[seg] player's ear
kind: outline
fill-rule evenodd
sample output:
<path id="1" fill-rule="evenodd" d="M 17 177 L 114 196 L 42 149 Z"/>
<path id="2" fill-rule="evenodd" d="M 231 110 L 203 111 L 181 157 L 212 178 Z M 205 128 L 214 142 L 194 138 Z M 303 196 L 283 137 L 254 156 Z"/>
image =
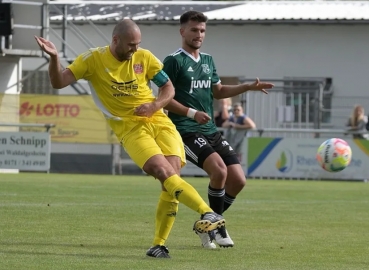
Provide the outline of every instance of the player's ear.
<path id="1" fill-rule="evenodd" d="M 119 37 L 117 35 L 113 35 L 112 39 L 112 43 L 115 45 L 117 45 L 119 41 Z"/>
<path id="2" fill-rule="evenodd" d="M 183 26 L 181 26 L 179 31 L 181 36 L 183 37 L 184 33 L 185 30 Z"/>

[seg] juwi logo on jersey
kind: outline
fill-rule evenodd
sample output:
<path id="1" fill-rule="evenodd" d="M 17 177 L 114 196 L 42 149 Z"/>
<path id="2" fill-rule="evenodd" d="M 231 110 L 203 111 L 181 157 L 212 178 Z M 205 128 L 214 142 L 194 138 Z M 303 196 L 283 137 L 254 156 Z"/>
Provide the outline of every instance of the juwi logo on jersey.
<path id="1" fill-rule="evenodd" d="M 192 77 L 191 85 L 191 89 L 206 89 L 211 87 L 211 79 L 210 76 L 208 80 L 194 80 Z"/>

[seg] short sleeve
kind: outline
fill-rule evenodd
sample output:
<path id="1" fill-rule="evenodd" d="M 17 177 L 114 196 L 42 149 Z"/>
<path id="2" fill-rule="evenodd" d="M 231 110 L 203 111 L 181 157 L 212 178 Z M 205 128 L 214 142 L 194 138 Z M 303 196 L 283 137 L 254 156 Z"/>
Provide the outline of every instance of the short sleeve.
<path id="1" fill-rule="evenodd" d="M 177 60 L 172 56 L 167 56 L 164 60 L 164 69 L 163 67 L 164 72 L 168 75 L 174 86 L 175 85 L 179 70 L 180 70 L 180 66 Z"/>
<path id="2" fill-rule="evenodd" d="M 73 63 L 68 66 L 67 69 L 71 70 L 71 71 L 74 75 L 76 79 L 76 80 L 83 79 L 89 80 L 89 79 L 92 75 L 93 74 L 94 66 L 95 65 L 93 55 L 91 50 L 89 50 L 82 54 L 77 57 L 73 62 Z"/>
<path id="3" fill-rule="evenodd" d="M 212 66 L 213 66 L 212 79 L 211 77 L 212 84 L 218 84 L 222 81 L 220 81 L 220 77 L 218 76 L 215 64 L 213 60 L 213 58 L 211 58 Z"/>
<path id="4" fill-rule="evenodd" d="M 163 63 L 155 56 L 150 52 L 148 50 L 148 53 L 146 57 L 147 59 L 147 76 L 148 80 L 152 80 L 163 68 Z"/>

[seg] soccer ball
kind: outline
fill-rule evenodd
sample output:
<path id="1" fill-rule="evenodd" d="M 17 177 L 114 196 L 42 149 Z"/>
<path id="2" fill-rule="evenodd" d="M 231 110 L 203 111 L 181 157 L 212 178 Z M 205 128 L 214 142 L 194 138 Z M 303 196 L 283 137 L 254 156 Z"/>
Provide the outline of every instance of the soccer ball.
<path id="1" fill-rule="evenodd" d="M 350 147 L 346 141 L 338 138 L 331 138 L 322 143 L 318 149 L 317 153 L 316 158 L 320 166 L 325 170 L 331 172 L 337 172 L 341 171 L 347 167 L 351 163 L 352 152 Z"/>

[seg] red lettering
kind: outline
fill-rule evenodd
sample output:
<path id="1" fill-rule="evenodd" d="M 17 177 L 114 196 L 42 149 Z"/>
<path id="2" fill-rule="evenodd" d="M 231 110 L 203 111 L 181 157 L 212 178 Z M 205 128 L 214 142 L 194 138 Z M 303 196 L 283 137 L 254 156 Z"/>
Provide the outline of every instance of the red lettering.
<path id="1" fill-rule="evenodd" d="M 43 106 L 41 104 L 37 104 L 36 107 L 35 112 L 37 116 L 45 116 L 64 117 L 76 117 L 80 114 L 80 109 L 79 105 L 75 104 L 52 104 L 50 103 Z M 23 110 L 29 110 L 32 109 L 27 107 L 27 108 Z M 26 114 L 22 110 L 21 114 Z M 28 104 L 24 105 L 28 107 Z"/>
<path id="2" fill-rule="evenodd" d="M 55 107 L 56 111 L 55 109 L 56 115 L 57 116 L 59 117 L 60 108 L 61 104 L 55 104 Z"/>
<path id="3" fill-rule="evenodd" d="M 54 114 L 54 106 L 52 104 L 48 104 L 46 105 L 45 105 L 43 109 L 43 113 L 47 116 L 50 116 Z"/>
<path id="4" fill-rule="evenodd" d="M 67 116 L 68 115 L 68 111 L 70 115 L 70 109 L 69 111 L 70 106 L 69 104 L 64 104 L 64 116 Z"/>
<path id="5" fill-rule="evenodd" d="M 69 112 L 69 114 L 73 117 L 74 117 L 78 116 L 80 111 L 80 107 L 79 106 L 74 104 L 74 105 L 71 106 Z"/>
<path id="6" fill-rule="evenodd" d="M 68 111 L 70 106 L 71 105 L 67 104 L 62 105 L 64 106 L 64 116 L 68 116 Z M 70 116 L 70 111 L 69 114 Z"/>

